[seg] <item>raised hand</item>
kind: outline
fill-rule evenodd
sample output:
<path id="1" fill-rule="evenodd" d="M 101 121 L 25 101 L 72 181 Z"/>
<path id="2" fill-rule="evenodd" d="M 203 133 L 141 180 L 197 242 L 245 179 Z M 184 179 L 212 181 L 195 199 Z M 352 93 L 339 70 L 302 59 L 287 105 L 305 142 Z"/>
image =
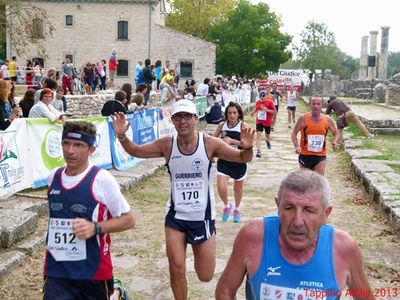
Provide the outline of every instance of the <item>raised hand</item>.
<path id="1" fill-rule="evenodd" d="M 255 130 L 251 128 L 243 128 L 241 131 L 241 136 L 240 145 L 239 145 L 242 149 L 246 149 L 252 147 L 253 145 Z"/>
<path id="2" fill-rule="evenodd" d="M 125 132 L 129 129 L 130 123 L 126 121 L 125 114 L 121 112 L 116 112 L 115 114 L 111 116 L 113 121 L 112 121 L 115 134 L 118 136 L 116 137 L 120 137 L 124 136 Z"/>

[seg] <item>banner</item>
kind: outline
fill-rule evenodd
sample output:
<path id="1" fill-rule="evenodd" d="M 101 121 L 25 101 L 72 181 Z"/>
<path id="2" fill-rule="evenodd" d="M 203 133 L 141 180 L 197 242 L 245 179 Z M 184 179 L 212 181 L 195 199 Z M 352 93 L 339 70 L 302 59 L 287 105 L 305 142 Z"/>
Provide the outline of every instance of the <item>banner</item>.
<path id="1" fill-rule="evenodd" d="M 149 143 L 158 138 L 158 120 L 159 108 L 152 108 L 143 110 L 136 111 L 132 114 L 126 115 L 126 120 L 130 123 L 130 127 L 126 133 L 127 138 L 139 145 Z M 116 137 L 114 131 L 111 118 L 110 118 L 108 123 L 109 127 L 111 151 L 112 158 L 115 168 L 122 171 L 134 166 L 142 160 L 127 154 Z"/>
<path id="2" fill-rule="evenodd" d="M 62 152 L 61 141 L 63 127 L 60 122 L 51 123 L 48 119 L 40 118 L 26 118 L 29 141 L 30 156 L 36 158 L 30 161 L 33 171 L 33 182 L 32 187 L 37 188 L 48 184 L 48 174 L 54 168 L 63 166 L 65 163 Z M 93 123 L 97 127 L 96 147 L 96 151 L 91 155 L 90 160 L 95 165 L 106 169 L 112 167 L 111 161 L 108 126 L 105 117 L 95 117 L 91 118 L 79 119 L 79 121 L 85 121 Z"/>
<path id="3" fill-rule="evenodd" d="M 28 147 L 28 134 L 26 126 L 26 119 L 15 119 L 5 131 L 0 131 L 0 199 L 4 199 L 9 197 L 13 194 L 24 189 L 31 187 L 32 179 L 32 169 L 30 168 L 33 158 L 29 152 Z"/>
<path id="4" fill-rule="evenodd" d="M 296 91 L 301 92 L 302 81 L 304 86 L 308 86 L 309 82 L 309 78 L 307 73 L 302 70 L 290 69 L 279 69 L 278 72 L 274 72 L 268 71 L 268 83 L 270 87 L 274 83 L 276 83 L 279 89 L 289 90 L 290 85 L 294 86 Z"/>
<path id="5" fill-rule="evenodd" d="M 200 96 L 202 97 L 197 97 L 193 100 L 196 105 L 197 110 L 199 119 L 200 118 L 203 118 L 205 115 L 206 110 L 207 106 L 207 101 L 205 96 Z"/>

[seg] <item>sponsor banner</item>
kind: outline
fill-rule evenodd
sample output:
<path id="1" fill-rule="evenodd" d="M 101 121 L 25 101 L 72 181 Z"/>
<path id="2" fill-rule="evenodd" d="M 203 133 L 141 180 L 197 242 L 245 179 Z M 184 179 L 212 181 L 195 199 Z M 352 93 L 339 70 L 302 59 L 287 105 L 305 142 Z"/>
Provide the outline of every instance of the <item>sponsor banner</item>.
<path id="1" fill-rule="evenodd" d="M 61 141 L 63 126 L 60 122 L 52 123 L 47 119 L 39 118 L 34 118 L 30 119 L 26 119 L 29 141 L 30 156 L 36 158 L 31 161 L 33 172 L 33 182 L 32 187 L 37 188 L 48 184 L 48 173 L 54 168 L 63 166 L 65 163 L 62 152 Z M 111 160 L 108 127 L 105 117 L 95 117 L 91 118 L 80 119 L 80 121 L 85 121 L 93 123 L 97 127 L 96 150 L 89 159 L 96 165 L 103 168 L 112 168 Z"/>
<path id="2" fill-rule="evenodd" d="M 126 115 L 126 120 L 131 124 L 126 134 L 127 138 L 140 145 L 152 142 L 158 137 L 158 117 L 160 109 L 158 108 L 151 108 L 149 109 L 137 111 L 132 114 Z M 115 168 L 122 171 L 134 166 L 142 160 L 126 153 L 119 141 L 116 137 L 113 128 L 111 118 L 109 120 L 110 141 L 112 160 Z"/>
<path id="3" fill-rule="evenodd" d="M 269 86 L 272 86 L 273 83 L 276 83 L 279 89 L 282 90 L 282 89 L 289 90 L 290 85 L 293 85 L 296 91 L 301 92 L 301 81 L 304 85 L 308 85 L 309 81 L 308 74 L 303 72 L 303 70 L 289 69 L 280 69 L 276 72 L 268 71 L 268 79 L 267 81 Z"/>
<path id="4" fill-rule="evenodd" d="M 32 174 L 31 161 L 35 160 L 33 156 L 29 153 L 28 144 L 28 134 L 26 124 L 26 119 L 15 119 L 5 131 L 0 131 L 0 199 L 5 199 L 9 197 L 13 194 L 24 189 L 31 187 L 32 179 Z"/>

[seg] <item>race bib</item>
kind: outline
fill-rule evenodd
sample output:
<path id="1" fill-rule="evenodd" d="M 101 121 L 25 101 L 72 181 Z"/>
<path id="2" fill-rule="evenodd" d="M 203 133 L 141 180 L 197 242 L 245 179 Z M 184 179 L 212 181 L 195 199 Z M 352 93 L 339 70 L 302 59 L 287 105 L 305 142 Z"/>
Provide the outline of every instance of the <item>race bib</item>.
<path id="1" fill-rule="evenodd" d="M 260 110 L 259 112 L 258 110 L 257 117 L 259 120 L 266 120 L 267 118 L 267 114 L 266 110 Z"/>
<path id="2" fill-rule="evenodd" d="M 325 136 L 321 135 L 308 135 L 308 146 L 307 150 L 311 152 L 320 152 L 323 148 L 324 143 L 325 139 Z"/>
<path id="3" fill-rule="evenodd" d="M 185 181 L 175 182 L 174 188 L 175 202 L 175 206 L 177 211 L 186 212 L 191 212 L 196 211 L 203 210 L 205 206 L 205 185 L 204 180 L 193 180 L 189 181 Z"/>
<path id="4" fill-rule="evenodd" d="M 302 289 L 298 289 L 276 286 L 264 283 L 261 283 L 260 290 L 260 295 L 259 299 L 262 300 L 274 300 L 278 299 L 293 300 L 300 300 L 298 299 L 307 300 L 311 298 L 312 297 L 307 297 L 306 291 Z M 322 298 L 317 298 L 320 299 L 324 299 Z"/>
<path id="5" fill-rule="evenodd" d="M 77 238 L 73 232 L 72 225 L 72 219 L 50 218 L 49 222 L 48 237 L 48 241 L 47 246 L 49 251 L 56 261 L 78 261 L 86 259 L 86 240 L 81 240 Z"/>

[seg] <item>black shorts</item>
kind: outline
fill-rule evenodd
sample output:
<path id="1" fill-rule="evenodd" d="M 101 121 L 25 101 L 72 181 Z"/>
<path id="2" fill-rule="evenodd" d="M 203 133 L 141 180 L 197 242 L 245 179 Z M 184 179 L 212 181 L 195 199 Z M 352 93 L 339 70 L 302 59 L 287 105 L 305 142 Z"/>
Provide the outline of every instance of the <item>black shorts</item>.
<path id="1" fill-rule="evenodd" d="M 322 161 L 326 160 L 326 156 L 308 155 L 299 155 L 298 161 L 302 166 L 311 170 L 312 170 Z"/>
<path id="2" fill-rule="evenodd" d="M 69 279 L 50 277 L 45 277 L 43 288 L 43 300 L 66 299 L 76 299 L 99 300 L 103 300 L 110 299 L 110 296 L 114 293 L 113 286 L 113 279 L 103 281 L 87 280 L 79 280 Z"/>
<path id="3" fill-rule="evenodd" d="M 165 219 L 165 226 L 168 227 L 173 228 L 181 232 L 185 233 L 186 237 L 186 243 L 191 244 L 198 244 L 206 241 L 211 238 L 214 233 L 216 232 L 215 227 L 215 220 L 193 221 L 189 221 L 177 219 L 171 215 L 173 214 L 168 213 Z"/>
<path id="4" fill-rule="evenodd" d="M 296 107 L 294 106 L 287 106 L 287 110 L 294 111 L 296 111 Z"/>
<path id="5" fill-rule="evenodd" d="M 265 133 L 267 134 L 270 134 L 271 130 L 271 127 L 270 126 L 266 126 L 260 123 L 257 123 L 256 126 L 256 131 L 259 132 L 263 132 L 265 129 Z"/>
<path id="6" fill-rule="evenodd" d="M 217 174 L 220 175 L 226 176 L 234 179 L 240 181 L 244 180 L 247 173 L 247 164 L 245 163 L 239 163 L 231 162 L 219 159 L 217 163 Z"/>

